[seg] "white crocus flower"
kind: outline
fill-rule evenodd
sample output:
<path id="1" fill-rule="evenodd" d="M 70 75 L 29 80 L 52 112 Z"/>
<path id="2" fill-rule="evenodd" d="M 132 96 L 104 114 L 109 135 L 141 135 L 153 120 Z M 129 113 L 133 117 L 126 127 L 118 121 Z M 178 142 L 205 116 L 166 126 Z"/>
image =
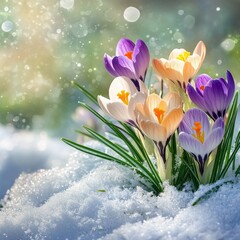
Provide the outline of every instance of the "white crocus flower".
<path id="1" fill-rule="evenodd" d="M 109 89 L 109 99 L 102 96 L 98 96 L 98 102 L 102 110 L 109 115 L 115 119 L 119 121 L 124 122 L 136 127 L 137 126 L 136 122 L 136 118 L 134 113 L 135 105 L 138 103 L 143 103 L 147 96 L 147 91 L 145 86 L 143 82 L 140 82 L 140 91 L 138 91 L 133 83 L 130 79 L 123 77 L 116 77 L 112 82 Z"/>

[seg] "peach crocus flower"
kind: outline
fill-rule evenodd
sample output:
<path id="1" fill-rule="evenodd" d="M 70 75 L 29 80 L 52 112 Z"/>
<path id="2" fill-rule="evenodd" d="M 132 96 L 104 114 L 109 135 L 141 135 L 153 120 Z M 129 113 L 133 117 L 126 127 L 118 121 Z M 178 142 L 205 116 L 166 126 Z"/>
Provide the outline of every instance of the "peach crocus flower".
<path id="1" fill-rule="evenodd" d="M 191 56 L 191 53 L 182 48 L 180 49 L 174 49 L 170 54 L 168 60 L 163 58 L 157 59 L 153 59 L 152 63 L 155 71 L 158 76 L 163 80 L 167 81 L 168 85 L 174 84 L 175 86 L 180 87 L 185 91 L 187 85 L 193 77 L 199 70 L 205 57 L 206 52 L 206 48 L 204 42 L 200 41 L 195 48 Z"/>
<path id="2" fill-rule="evenodd" d="M 112 82 L 109 89 L 109 99 L 102 96 L 98 96 L 98 102 L 102 110 L 109 115 L 115 119 L 119 121 L 127 123 L 137 128 L 136 122 L 136 118 L 134 114 L 135 105 L 138 103 L 144 102 L 147 95 L 147 91 L 145 86 L 143 82 L 140 82 L 140 86 L 141 92 L 137 90 L 134 84 L 130 79 L 123 77 L 116 77 Z"/>
<path id="3" fill-rule="evenodd" d="M 161 159 L 156 155 L 158 163 L 159 172 L 163 171 L 164 173 L 165 169 L 166 159 L 166 147 L 172 135 L 178 127 L 183 117 L 182 101 L 180 97 L 177 93 L 168 93 L 163 99 L 158 95 L 154 93 L 149 95 L 146 99 L 144 103 L 140 103 L 136 104 L 135 111 L 136 116 L 138 124 L 141 130 L 148 138 L 152 139 L 157 149 Z M 164 175 L 163 173 L 159 175 Z M 163 176 L 160 177 L 164 178 Z"/>

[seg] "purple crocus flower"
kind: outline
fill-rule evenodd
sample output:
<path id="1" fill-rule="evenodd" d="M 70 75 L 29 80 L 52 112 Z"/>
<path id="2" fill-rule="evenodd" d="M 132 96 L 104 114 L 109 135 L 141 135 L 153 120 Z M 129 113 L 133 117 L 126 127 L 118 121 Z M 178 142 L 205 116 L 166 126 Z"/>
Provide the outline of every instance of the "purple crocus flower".
<path id="1" fill-rule="evenodd" d="M 235 85 L 233 77 L 231 73 L 228 70 L 226 74 L 227 78 L 227 82 L 224 78 L 213 79 L 206 74 L 199 75 L 196 81 L 196 90 L 188 83 L 187 90 L 188 94 L 193 103 L 194 103 L 200 108 L 204 111 L 212 118 L 215 120 L 219 117 L 225 118 L 226 111 L 229 106 L 234 95 L 235 89 Z"/>
<path id="2" fill-rule="evenodd" d="M 150 59 L 149 51 L 145 43 L 141 40 L 137 40 L 135 45 L 130 39 L 122 38 L 118 43 L 116 49 L 116 56 L 112 57 L 106 54 L 104 56 L 104 63 L 105 67 L 110 74 L 116 77 L 119 76 L 123 76 L 131 79 L 135 85 L 140 92 L 140 86 L 138 82 L 139 80 L 144 81 L 149 63 Z"/>
<path id="3" fill-rule="evenodd" d="M 204 171 L 204 165 L 212 151 L 220 144 L 223 138 L 224 134 L 224 122 L 222 118 L 218 118 L 213 125 L 211 130 L 209 121 L 206 113 L 199 109 L 194 108 L 187 111 L 184 116 L 182 121 L 179 127 L 180 132 L 179 135 L 179 143 L 182 148 L 193 155 L 194 159 L 198 162 L 201 175 Z"/>

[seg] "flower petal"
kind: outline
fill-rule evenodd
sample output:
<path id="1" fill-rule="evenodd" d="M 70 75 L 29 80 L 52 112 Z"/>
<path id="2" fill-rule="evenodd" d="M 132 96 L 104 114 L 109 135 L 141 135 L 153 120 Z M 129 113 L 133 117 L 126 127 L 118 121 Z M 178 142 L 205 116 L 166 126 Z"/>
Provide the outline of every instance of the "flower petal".
<path id="1" fill-rule="evenodd" d="M 195 55 L 195 54 L 200 56 L 200 60 L 199 61 L 198 66 L 195 70 L 195 72 L 196 74 L 199 70 L 201 66 L 203 61 L 204 61 L 206 53 L 206 47 L 203 41 L 199 41 L 193 52 L 193 55 Z"/>
<path id="2" fill-rule="evenodd" d="M 227 98 L 226 102 L 227 100 L 227 105 L 230 105 L 232 99 L 234 95 L 235 89 L 235 85 L 233 77 L 231 73 L 229 72 L 231 71 L 227 71 L 226 76 L 227 74 L 228 86 L 228 94 Z"/>
<path id="3" fill-rule="evenodd" d="M 222 81 L 216 80 L 210 80 L 208 84 L 206 86 L 204 90 L 203 96 L 205 100 L 205 104 L 207 108 L 209 113 L 216 119 L 218 115 L 218 112 L 221 112 L 227 108 L 227 101 L 226 103 L 227 96 L 225 91 L 224 90 L 225 87 L 223 83 L 220 82 Z"/>
<path id="4" fill-rule="evenodd" d="M 205 152 L 209 154 L 211 152 L 220 144 L 223 138 L 224 134 L 224 128 L 218 127 L 219 128 L 214 128 L 207 138 L 203 145 L 204 145 Z"/>
<path id="5" fill-rule="evenodd" d="M 165 60 L 164 62 L 163 59 L 154 59 L 153 58 L 152 63 L 153 68 L 158 75 L 162 78 L 165 79 L 167 76 L 166 70 L 164 64 Z"/>
<path id="6" fill-rule="evenodd" d="M 185 52 L 186 52 L 186 50 L 182 48 L 178 49 L 176 49 L 172 50 L 172 51 L 169 56 L 169 60 L 172 60 L 177 58 L 177 57 Z"/>
<path id="7" fill-rule="evenodd" d="M 183 68 L 183 78 L 186 85 L 193 77 L 197 72 L 200 67 L 199 65 L 201 60 L 199 55 L 194 54 L 194 55 L 189 56 L 186 61 Z"/>
<path id="8" fill-rule="evenodd" d="M 169 113 L 172 109 L 177 108 L 181 106 L 182 106 L 182 100 L 178 93 L 172 92 L 164 96 L 163 100 L 167 103 L 168 107 L 167 113 L 168 111 Z"/>
<path id="9" fill-rule="evenodd" d="M 172 110 L 169 114 L 166 115 L 162 122 L 162 125 L 166 128 L 168 137 L 172 135 L 178 127 L 181 121 L 182 121 L 183 115 L 183 111 L 181 107 L 180 108 Z"/>
<path id="10" fill-rule="evenodd" d="M 111 116 L 111 115 L 108 110 L 107 108 L 107 104 L 110 103 L 110 100 L 100 95 L 97 97 L 98 103 L 99 105 L 102 110 L 107 114 Z"/>
<path id="11" fill-rule="evenodd" d="M 106 105 L 108 111 L 114 119 L 119 120 L 117 121 L 128 122 L 130 119 L 131 121 L 131 118 L 128 113 L 128 109 L 127 105 L 124 104 L 120 102 L 111 102 Z"/>
<path id="12" fill-rule="evenodd" d="M 173 81 L 179 81 L 182 85 L 183 81 L 183 72 L 184 62 L 180 60 L 174 59 L 175 60 L 166 61 L 165 64 L 165 69 L 167 76 L 167 78 Z"/>
<path id="13" fill-rule="evenodd" d="M 222 119 L 221 117 L 217 119 L 214 123 L 212 127 L 212 131 L 213 130 L 216 128 L 220 128 L 224 129 L 224 122 L 223 117 Z"/>
<path id="14" fill-rule="evenodd" d="M 201 93 L 199 93 L 193 88 L 191 84 L 188 84 L 187 87 L 187 91 L 189 96 L 193 103 L 197 105 L 200 108 L 205 111 L 207 111 L 207 109 L 204 98 L 202 98 L 204 97 L 199 94 Z"/>
<path id="15" fill-rule="evenodd" d="M 149 51 L 145 43 L 141 40 L 137 40 L 133 53 L 132 58 L 133 63 L 135 70 L 135 72 L 139 79 L 143 80 L 144 81 L 147 69 L 149 64 L 150 58 Z"/>
<path id="16" fill-rule="evenodd" d="M 120 39 L 117 45 L 116 50 L 116 56 L 123 56 L 128 52 L 134 51 L 133 50 L 135 45 L 131 40 L 126 38 L 121 38 L 123 39 Z"/>
<path id="17" fill-rule="evenodd" d="M 206 137 L 209 134 L 210 130 L 210 126 L 208 118 L 206 114 L 201 110 L 196 108 L 192 108 L 186 112 L 180 125 L 179 128 L 181 132 L 185 132 L 189 134 L 195 134 L 195 131 L 191 128 L 193 128 L 195 122 L 200 122 L 202 127 L 202 133 L 203 131 Z"/>
<path id="18" fill-rule="evenodd" d="M 116 77 L 112 82 L 109 88 L 109 97 L 111 101 L 116 101 L 121 102 L 121 101 L 117 95 L 120 91 L 124 90 L 129 93 L 129 97 L 137 92 L 137 90 L 131 80 L 125 77 Z"/>
<path id="19" fill-rule="evenodd" d="M 162 100 L 160 96 L 154 93 L 152 94 L 150 94 L 147 98 L 144 105 L 144 109 L 146 113 L 147 117 L 148 115 L 150 119 L 155 122 L 158 122 L 156 115 L 154 113 L 154 109 L 157 108 L 162 107 L 164 110 L 167 107 L 166 102 Z"/>
<path id="20" fill-rule="evenodd" d="M 203 74 L 199 75 L 196 79 L 195 83 L 196 87 L 196 89 L 199 93 L 203 95 L 203 92 L 206 85 L 211 79 L 212 81 L 212 79 L 209 75 L 205 74 Z"/>
<path id="21" fill-rule="evenodd" d="M 188 152 L 191 153 L 195 154 L 197 156 L 199 155 L 204 156 L 205 154 L 204 147 L 203 149 L 203 144 L 198 140 L 191 135 L 184 132 L 180 132 L 179 137 L 179 143 L 182 148 Z"/>
<path id="22" fill-rule="evenodd" d="M 98 101 L 99 105 L 104 112 L 109 115 L 113 118 L 119 121 L 127 122 L 130 118 L 129 114 L 128 113 L 128 109 L 126 105 L 120 102 L 112 102 L 108 99 L 102 96 L 98 96 Z"/>
<path id="23" fill-rule="evenodd" d="M 136 79 L 135 71 L 134 69 L 133 62 L 129 59 L 123 56 L 117 56 L 119 57 L 115 57 L 112 59 L 112 63 L 113 67 L 118 75 L 119 76 L 123 76 L 127 77 L 131 79 Z"/>
<path id="24" fill-rule="evenodd" d="M 135 109 L 137 104 L 141 104 L 143 105 L 146 99 L 146 94 L 145 94 L 141 92 L 138 92 L 136 93 L 130 98 L 128 108 L 129 115 L 132 117 L 130 118 L 136 122 L 136 118 Z"/>
<path id="25" fill-rule="evenodd" d="M 166 129 L 162 126 L 156 123 L 150 122 L 152 121 L 148 121 L 142 120 L 144 121 L 140 121 L 140 127 L 142 131 L 143 131 L 146 136 L 153 140 L 157 142 L 162 142 L 164 146 L 165 145 L 167 138 L 167 133 Z"/>
<path id="26" fill-rule="evenodd" d="M 203 60 L 204 60 L 206 53 L 206 47 L 203 41 L 199 41 L 195 48 L 193 52 L 193 54 L 196 54 L 200 56 L 201 58 L 201 62 L 200 67 L 201 65 Z"/>
<path id="27" fill-rule="evenodd" d="M 112 59 L 109 55 L 105 54 L 104 55 L 104 65 L 107 71 L 113 76 L 118 76 L 118 75 L 114 68 L 112 64 Z"/>

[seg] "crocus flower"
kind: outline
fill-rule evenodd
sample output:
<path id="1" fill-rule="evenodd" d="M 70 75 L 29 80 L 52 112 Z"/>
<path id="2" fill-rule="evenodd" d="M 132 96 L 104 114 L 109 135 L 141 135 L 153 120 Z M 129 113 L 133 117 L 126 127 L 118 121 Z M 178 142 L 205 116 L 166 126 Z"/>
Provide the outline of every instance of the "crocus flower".
<path id="1" fill-rule="evenodd" d="M 187 89 L 188 94 L 193 103 L 194 103 L 200 108 L 204 111 L 215 120 L 219 117 L 224 118 L 226 111 L 229 106 L 234 95 L 235 89 L 235 85 L 233 77 L 231 73 L 228 70 L 226 74 L 227 78 L 227 82 L 224 78 L 213 79 L 209 76 L 205 74 L 199 75 L 196 81 L 196 90 L 189 83 Z"/>
<path id="2" fill-rule="evenodd" d="M 116 77 L 112 82 L 109 89 L 109 99 L 102 96 L 98 96 L 98 102 L 103 111 L 115 119 L 129 124 L 136 127 L 136 119 L 134 113 L 135 104 L 139 102 L 144 102 L 146 95 L 146 89 L 144 83 L 140 83 L 141 89 L 144 91 L 140 93 L 130 79 L 122 77 Z"/>
<path id="3" fill-rule="evenodd" d="M 204 42 L 200 41 L 195 48 L 191 56 L 191 53 L 182 48 L 180 49 L 174 49 L 170 54 L 168 60 L 163 58 L 157 59 L 153 59 L 153 67 L 155 71 L 162 79 L 167 81 L 169 84 L 173 84 L 185 90 L 187 85 L 200 68 L 205 57 L 206 52 L 206 48 Z"/>
<path id="4" fill-rule="evenodd" d="M 166 161 L 165 156 L 166 147 L 169 140 L 171 136 L 175 131 L 179 125 L 183 117 L 182 102 L 180 96 L 176 93 L 169 93 L 163 98 L 154 93 L 149 95 L 146 99 L 144 103 L 140 103 L 136 104 L 135 113 L 137 116 L 137 121 L 142 131 L 148 138 L 152 139 L 157 147 L 162 158 L 165 164 Z"/>
<path id="5" fill-rule="evenodd" d="M 138 90 L 140 91 L 139 80 L 144 81 L 149 63 L 150 57 L 148 49 L 145 43 L 141 40 L 137 40 L 135 45 L 130 39 L 122 38 L 118 43 L 116 49 L 116 56 L 112 57 L 106 54 L 104 56 L 104 64 L 107 71 L 112 75 L 116 77 L 118 76 L 122 76 L 130 78 L 133 82 Z"/>
<path id="6" fill-rule="evenodd" d="M 222 118 L 218 118 L 213 125 L 211 130 L 209 121 L 206 113 L 199 109 L 194 108 L 187 111 L 184 116 L 182 121 L 179 127 L 180 132 L 179 135 L 179 142 L 180 146 L 188 152 L 191 153 L 199 165 L 200 173 L 203 174 L 204 170 L 204 165 L 212 151 L 220 144 L 223 138 L 224 134 L 224 122 Z"/>

